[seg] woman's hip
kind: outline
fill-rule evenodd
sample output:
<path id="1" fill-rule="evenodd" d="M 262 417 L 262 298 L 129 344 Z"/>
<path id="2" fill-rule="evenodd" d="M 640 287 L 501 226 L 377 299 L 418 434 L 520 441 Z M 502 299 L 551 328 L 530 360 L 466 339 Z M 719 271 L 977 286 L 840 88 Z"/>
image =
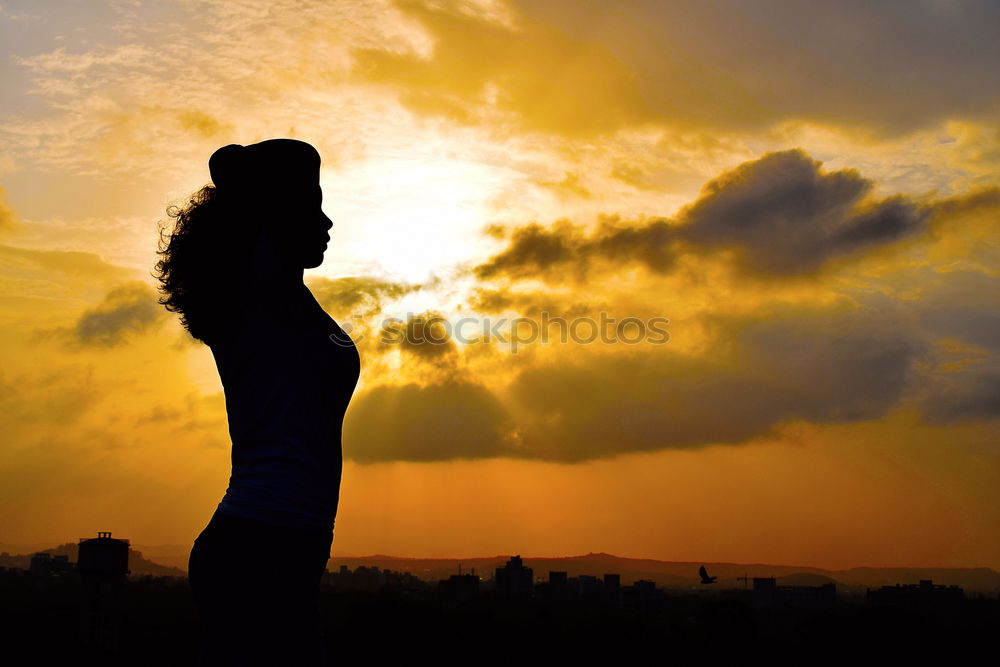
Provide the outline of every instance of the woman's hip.
<path id="1" fill-rule="evenodd" d="M 328 562 L 333 533 L 286 528 L 217 512 L 194 542 L 189 561 L 189 578 L 192 589 L 197 593 L 199 589 L 254 589 L 258 595 L 269 591 L 291 595 L 302 590 L 313 591 L 317 589 Z"/>

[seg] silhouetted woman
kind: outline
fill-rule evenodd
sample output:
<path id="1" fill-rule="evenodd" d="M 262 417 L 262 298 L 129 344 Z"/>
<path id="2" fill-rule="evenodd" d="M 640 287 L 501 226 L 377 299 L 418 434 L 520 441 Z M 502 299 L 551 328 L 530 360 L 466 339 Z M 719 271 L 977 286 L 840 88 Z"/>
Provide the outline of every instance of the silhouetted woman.
<path id="1" fill-rule="evenodd" d="M 303 269 L 320 266 L 333 224 L 321 209 L 320 156 L 310 144 L 288 139 L 275 139 L 247 146 L 231 145 L 216 150 L 208 163 L 213 183 L 192 196 L 186 208 L 168 210 L 176 225 L 161 248 L 157 268 L 163 305 L 177 313 L 192 336 L 210 345 L 224 389 L 232 446 L 232 472 L 225 495 L 194 544 L 189 561 L 189 580 L 202 617 L 203 630 L 200 665 L 320 665 L 324 658 L 319 625 L 318 588 L 330 554 L 342 468 L 341 437 L 343 417 L 359 377 L 360 363 L 356 347 L 346 333 L 323 310 L 303 282 Z"/>

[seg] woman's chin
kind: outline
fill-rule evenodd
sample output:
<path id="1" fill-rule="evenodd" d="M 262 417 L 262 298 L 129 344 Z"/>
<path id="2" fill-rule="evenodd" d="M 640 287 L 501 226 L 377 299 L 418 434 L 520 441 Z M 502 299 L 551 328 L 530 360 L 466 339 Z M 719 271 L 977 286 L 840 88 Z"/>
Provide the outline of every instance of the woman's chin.
<path id="1" fill-rule="evenodd" d="M 316 268 L 323 264 L 324 256 L 322 252 L 317 254 L 313 254 L 307 257 L 304 262 L 304 268 L 309 269 Z"/>

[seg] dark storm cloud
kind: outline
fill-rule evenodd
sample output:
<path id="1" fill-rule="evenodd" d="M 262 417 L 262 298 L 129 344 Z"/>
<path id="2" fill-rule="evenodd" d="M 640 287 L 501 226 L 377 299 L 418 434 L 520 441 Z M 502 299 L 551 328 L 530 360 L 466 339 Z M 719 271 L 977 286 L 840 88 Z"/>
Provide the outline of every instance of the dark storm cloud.
<path id="1" fill-rule="evenodd" d="M 618 227 L 618 217 L 607 218 L 598 234 L 590 245 L 589 252 L 616 263 L 632 260 L 640 263 L 655 273 L 666 273 L 672 269 L 675 258 L 675 248 L 672 242 L 673 230 L 665 220 L 654 220 L 639 226 Z"/>
<path id="2" fill-rule="evenodd" d="M 508 384 L 489 387 L 458 379 L 426 386 L 377 387 L 359 396 L 351 434 L 365 451 L 350 454 L 354 459 L 370 461 L 508 457 L 572 463 L 639 452 L 722 444 L 737 445 L 777 434 L 782 425 L 797 422 L 828 424 L 876 420 L 907 407 L 932 424 L 1000 418 L 1000 374 L 995 357 L 1000 348 L 1000 279 L 974 270 L 940 273 L 921 267 L 907 281 L 930 286 L 920 299 L 901 300 L 867 293 L 833 307 L 765 306 L 750 316 L 706 316 L 702 323 L 718 335 L 697 357 L 667 346 L 616 347 L 579 345 L 566 356 L 511 358 L 513 377 Z M 477 298 L 501 310 L 532 311 L 553 296 L 544 292 L 515 292 L 504 288 L 477 292 Z"/>
<path id="3" fill-rule="evenodd" d="M 86 311 L 78 320 L 75 327 L 75 333 L 78 340 L 85 344 L 99 346 L 113 346 L 124 342 L 129 334 L 142 332 L 150 328 L 161 319 L 162 313 L 153 290 L 147 284 L 137 281 L 132 281 L 123 284 L 109 291 L 103 301 L 96 308 Z"/>
<path id="4" fill-rule="evenodd" d="M 639 261 L 653 272 L 663 273 L 671 270 L 674 260 L 673 243 L 676 235 L 667 222 L 661 219 L 634 226 L 618 226 L 618 217 L 607 217 L 599 230 L 589 238 L 581 228 L 566 220 L 561 220 L 548 228 L 535 223 L 511 230 L 507 248 L 476 268 L 475 273 L 482 280 L 501 276 L 516 279 L 544 278 L 553 282 L 561 282 L 568 279 L 580 281 L 586 279 L 592 262 L 598 260 L 617 262 Z"/>
<path id="5" fill-rule="evenodd" d="M 825 173 L 820 163 L 798 149 L 771 153 L 740 165 L 705 184 L 698 199 L 670 220 L 658 219 L 623 225 L 610 216 L 591 234 L 563 219 L 548 228 L 535 223 L 510 231 L 508 247 L 474 270 L 479 279 L 503 277 L 513 279 L 538 278 L 554 282 L 585 279 L 597 260 L 603 260 L 605 270 L 616 270 L 635 262 L 656 273 L 670 272 L 678 255 L 730 251 L 739 271 L 761 277 L 805 276 L 817 273 L 833 260 L 888 246 L 926 231 L 934 219 L 973 209 L 1000 205 L 1000 194 L 994 189 L 950 199 L 922 203 L 899 195 L 876 201 L 870 196 L 875 184 L 851 168 Z"/>
<path id="6" fill-rule="evenodd" d="M 579 461 L 631 452 L 743 442 L 773 433 L 778 425 L 792 421 L 831 423 L 878 419 L 894 409 L 912 378 L 914 361 L 925 355 L 919 342 L 898 331 L 891 320 L 869 314 L 817 313 L 779 316 L 742 325 L 730 345 L 696 360 L 667 350 L 622 355 L 593 356 L 573 363 L 530 369 L 518 376 L 510 394 L 532 421 L 522 427 L 525 451 L 538 458 L 561 461 Z"/>
<path id="7" fill-rule="evenodd" d="M 345 457 L 361 462 L 377 462 L 397 460 L 425 462 L 467 458 L 487 458 L 511 454 L 506 440 L 512 429 L 510 419 L 496 397 L 482 385 L 464 381 L 450 381 L 424 386 L 413 384 L 377 387 L 355 398 L 348 412 L 344 428 Z"/>
<path id="8" fill-rule="evenodd" d="M 878 419 L 895 408 L 913 380 L 915 364 L 927 360 L 927 349 L 894 317 L 869 310 L 838 312 L 788 312 L 746 321 L 729 320 L 718 323 L 732 334 L 699 359 L 660 346 L 612 354 L 584 345 L 565 362 L 524 367 L 502 394 L 516 406 L 516 421 L 487 387 L 460 380 L 424 386 L 415 384 L 377 387 L 359 396 L 348 417 L 349 457 L 363 461 L 408 460 L 415 461 L 502 457 L 577 462 L 635 452 L 725 443 L 736 444 L 773 433 L 779 425 L 794 421 L 833 423 Z"/>
<path id="9" fill-rule="evenodd" d="M 869 247 L 887 244 L 922 230 L 931 213 L 931 209 L 900 197 L 865 203 L 875 183 L 850 169 L 826 173 L 821 170 L 821 164 L 798 149 L 767 154 L 757 160 L 745 163 L 707 183 L 698 199 L 678 216 L 677 237 L 696 250 L 728 249 L 734 251 L 746 271 L 762 275 L 808 274 L 816 271 L 831 258 Z"/>
<path id="10" fill-rule="evenodd" d="M 915 311 L 917 324 L 928 339 L 939 342 L 935 367 L 927 376 L 919 406 L 921 414 L 931 422 L 946 423 L 958 420 L 1000 419 L 1000 277 L 974 270 L 951 272 L 933 277 L 937 281 L 910 307 Z"/>
<path id="11" fill-rule="evenodd" d="M 583 273 L 585 266 L 585 241 L 581 236 L 579 229 L 565 221 L 559 221 L 549 229 L 535 223 L 513 230 L 506 249 L 475 269 L 477 276 L 484 279 L 502 275 L 514 278 L 525 277 L 529 278 L 547 274 L 552 269 L 560 269 L 564 266 L 574 265 L 578 274 Z"/>
<path id="12" fill-rule="evenodd" d="M 920 328 L 936 337 L 959 340 L 982 348 L 996 354 L 1000 354 L 1000 277 L 976 271 L 955 271 L 938 277 L 939 284 L 926 292 L 914 307 L 918 313 Z"/>
<path id="13" fill-rule="evenodd" d="M 973 369 L 958 373 L 937 375 L 932 381 L 921 406 L 922 413 L 929 421 L 939 423 L 949 423 L 958 420 L 977 420 L 1000 419 L 1000 369 Z"/>

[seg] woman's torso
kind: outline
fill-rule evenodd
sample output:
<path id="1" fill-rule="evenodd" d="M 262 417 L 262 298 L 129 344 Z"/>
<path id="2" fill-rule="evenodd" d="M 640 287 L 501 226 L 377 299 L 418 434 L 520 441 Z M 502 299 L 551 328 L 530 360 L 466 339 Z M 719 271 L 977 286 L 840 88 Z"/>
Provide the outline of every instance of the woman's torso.
<path id="1" fill-rule="evenodd" d="M 218 508 L 221 512 L 304 529 L 332 529 L 337 509 L 342 466 L 341 435 L 344 415 L 359 378 L 361 358 L 349 336 L 324 312 L 306 286 L 300 283 L 281 292 L 270 292 L 268 298 L 252 299 L 212 348 L 224 388 L 232 445 L 232 472 L 227 490 Z"/>

